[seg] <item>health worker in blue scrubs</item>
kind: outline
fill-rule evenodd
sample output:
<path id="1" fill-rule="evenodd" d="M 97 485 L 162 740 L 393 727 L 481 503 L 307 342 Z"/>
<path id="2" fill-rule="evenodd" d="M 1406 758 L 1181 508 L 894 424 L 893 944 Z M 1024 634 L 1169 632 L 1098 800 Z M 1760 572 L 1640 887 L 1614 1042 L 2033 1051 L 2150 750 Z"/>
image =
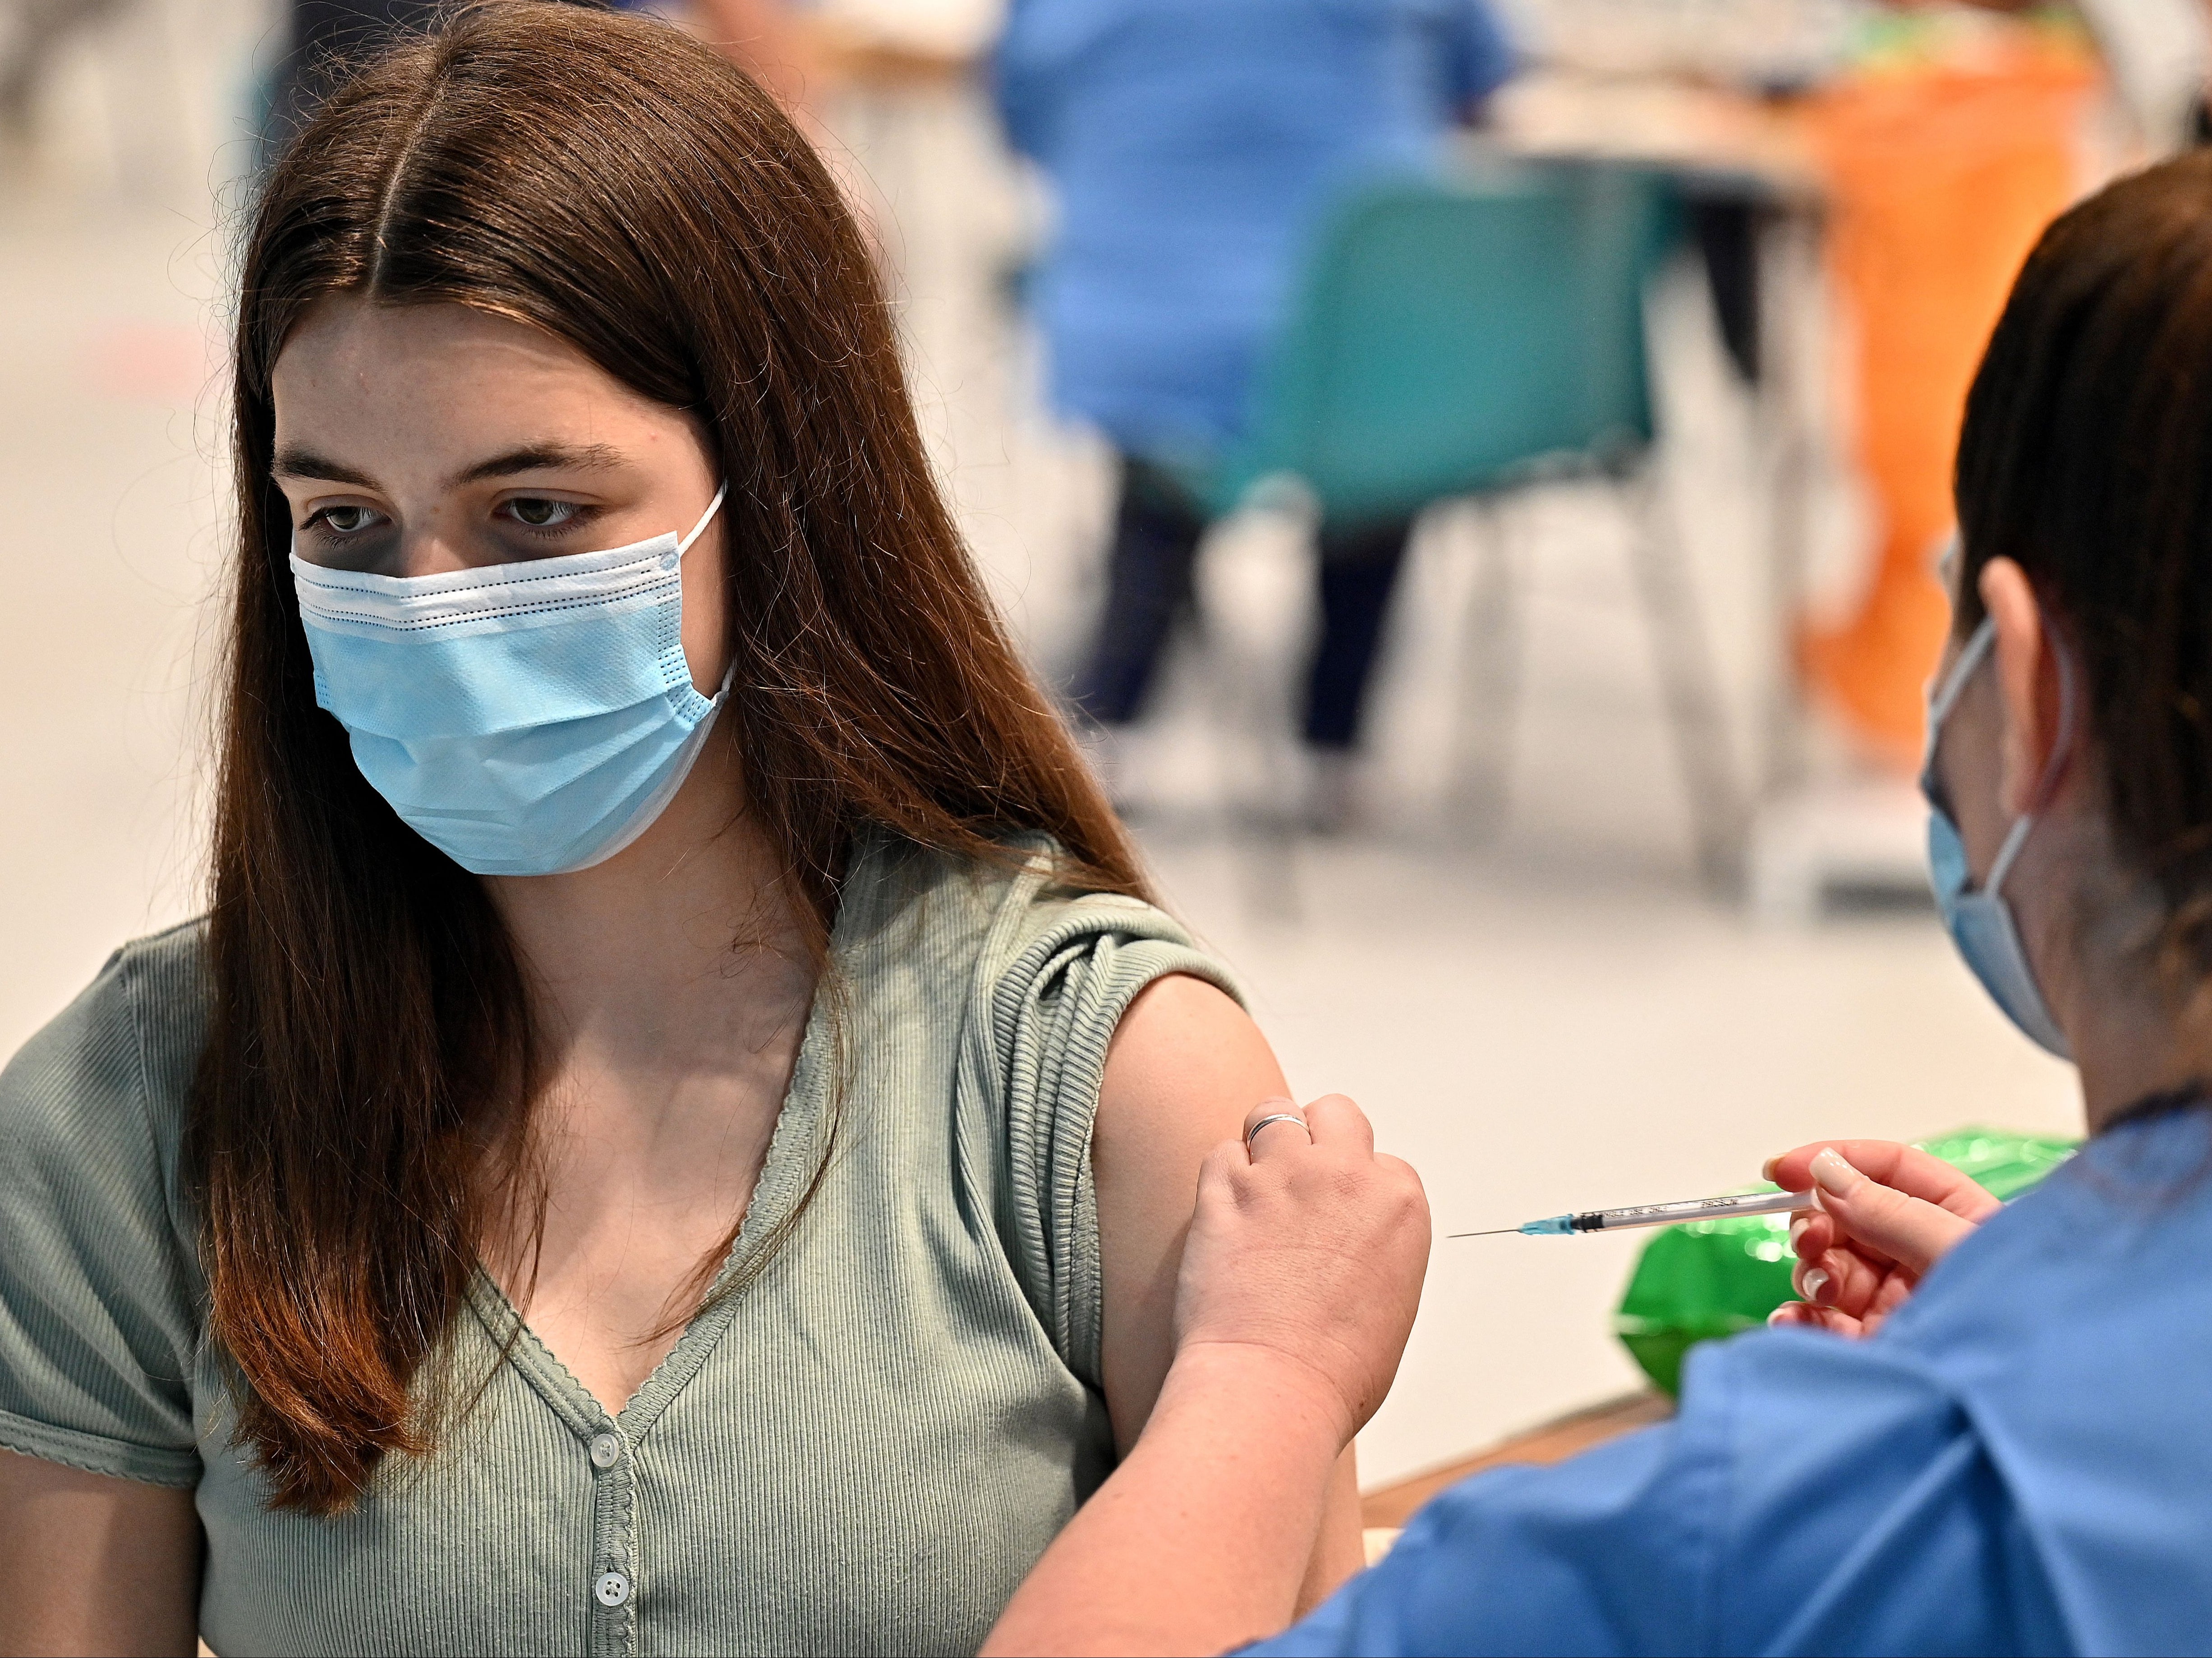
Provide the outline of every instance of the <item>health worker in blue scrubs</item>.
<path id="1" fill-rule="evenodd" d="M 1329 205 L 1363 181 L 1434 170 L 1449 133 L 1514 72 L 1514 52 L 1484 0 L 1013 0 L 995 58 L 995 84 L 1008 141 L 1040 167 L 1054 196 L 1054 232 L 1030 284 L 1034 312 L 1049 350 L 1051 393 L 1059 410 L 1102 433 L 1119 456 L 1119 489 L 1103 610 L 1072 698 L 1096 730 L 1115 733 L 1142 714 L 1170 632 L 1191 604 L 1194 562 L 1207 519 L 1188 480 L 1241 435 L 1261 355 L 1282 319 L 1313 234 Z M 1308 667 L 1303 734 L 1316 759 L 1316 827 L 1339 828 L 1353 806 L 1353 764 L 1367 690 L 1411 526 L 1404 516 L 1322 523 L 1316 572 L 1321 629 Z M 1109 786 L 1115 783 L 1113 738 L 1098 745 Z"/>
<path id="2" fill-rule="evenodd" d="M 1964 961 L 2027 1036 L 2078 1066 L 2088 1144 L 2039 1188 L 2006 1206 L 1895 1145 L 1827 1141 L 1777 1159 L 1776 1179 L 1820 1191 L 1823 1211 L 1798 1228 L 1800 1293 L 1774 1327 L 1696 1351 L 1677 1418 L 1553 1467 L 1489 1472 L 1433 1500 L 1384 1560 L 1289 1629 L 1301 1555 L 1334 1459 L 1387 1390 L 1417 1299 L 1429 1230 L 1417 1179 L 1372 1144 L 1349 1101 L 1267 1107 L 1206 1164 L 1179 1285 L 1179 1353 L 1142 1439 L 1026 1581 L 986 1650 L 1040 1653 L 1249 1649 L 1261 1654 L 1565 1653 L 1846 1654 L 2189 1653 L 2212 1649 L 2212 154 L 2200 152 L 2118 181 L 2052 225 L 2022 271 L 1970 393 L 1956 471 L 1955 626 L 1934 678 L 1926 784 L 1936 893 Z"/>

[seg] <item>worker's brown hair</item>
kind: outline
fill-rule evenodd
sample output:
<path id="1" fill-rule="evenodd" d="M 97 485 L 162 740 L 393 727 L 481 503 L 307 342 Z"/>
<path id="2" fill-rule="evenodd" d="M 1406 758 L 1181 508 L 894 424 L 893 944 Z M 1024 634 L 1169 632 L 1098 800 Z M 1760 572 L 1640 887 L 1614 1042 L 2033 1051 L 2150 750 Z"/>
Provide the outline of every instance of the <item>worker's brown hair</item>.
<path id="1" fill-rule="evenodd" d="M 2053 222 L 2018 277 L 1970 393 L 1955 475 L 1962 548 L 1955 623 L 1961 637 L 1982 621 L 1978 575 L 1989 559 L 2006 556 L 2021 566 L 2081 671 L 2117 848 L 2156 883 L 2168 914 L 2161 941 L 2164 965 L 2192 986 L 2212 975 L 2212 152 L 2198 152 L 2121 179 Z"/>
<path id="2" fill-rule="evenodd" d="M 243 261 L 234 381 L 239 539 L 214 834 L 210 1033 L 193 1096 L 186 1150 L 218 1341 L 241 1378 L 241 1432 L 280 1504 L 327 1514 L 353 1503 L 386 1452 L 422 1453 L 435 1437 L 417 1383 L 456 1315 L 528 1121 L 533 1051 L 526 983 L 503 927 L 478 882 L 411 832 L 361 777 L 338 724 L 318 710 L 287 557 L 290 516 L 271 479 L 273 365 L 306 311 L 331 295 L 392 305 L 459 303 L 548 331 L 640 393 L 698 416 L 730 485 L 724 515 L 737 667 L 725 728 L 739 748 L 750 811 L 773 841 L 824 952 L 848 849 L 864 829 L 971 859 L 1004 858 L 1009 835 L 1041 830 L 1058 841 L 1069 884 L 1141 894 L 1137 859 L 1048 700 L 1018 663 L 949 519 L 920 442 L 869 250 L 822 163 L 775 101 L 706 46 L 658 21 L 520 0 L 469 11 L 434 36 L 404 43 L 339 86 L 266 178 Z"/>

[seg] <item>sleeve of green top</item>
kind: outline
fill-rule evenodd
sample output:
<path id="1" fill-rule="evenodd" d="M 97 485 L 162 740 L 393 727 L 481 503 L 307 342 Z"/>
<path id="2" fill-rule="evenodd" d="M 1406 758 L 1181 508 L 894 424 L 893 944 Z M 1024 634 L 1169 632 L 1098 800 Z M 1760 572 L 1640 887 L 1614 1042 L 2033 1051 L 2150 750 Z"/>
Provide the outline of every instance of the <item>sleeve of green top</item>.
<path id="1" fill-rule="evenodd" d="M 1242 997 L 1226 968 L 1195 948 L 1185 930 L 1164 913 L 1133 898 L 1103 896 L 1033 899 L 1022 947 L 996 984 L 990 1005 L 997 1084 L 1008 1141 L 1010 1224 L 1015 1266 L 1027 1295 L 1064 1362 L 1088 1387 L 1101 1388 L 1100 1341 L 1103 1307 L 1098 1232 L 1091 1156 L 1091 1135 L 1109 1042 L 1122 1015 L 1139 992 L 1162 976 L 1187 973 Z"/>
<path id="2" fill-rule="evenodd" d="M 141 1000 L 148 987 L 133 946 L 116 953 L 94 982 L 0 1072 L 0 1448 L 99 1473 L 171 1486 L 193 1486 L 200 1475 L 187 1381 L 198 1330 L 191 1270 L 173 1211 L 176 1101 L 161 1113 L 149 1098 Z"/>

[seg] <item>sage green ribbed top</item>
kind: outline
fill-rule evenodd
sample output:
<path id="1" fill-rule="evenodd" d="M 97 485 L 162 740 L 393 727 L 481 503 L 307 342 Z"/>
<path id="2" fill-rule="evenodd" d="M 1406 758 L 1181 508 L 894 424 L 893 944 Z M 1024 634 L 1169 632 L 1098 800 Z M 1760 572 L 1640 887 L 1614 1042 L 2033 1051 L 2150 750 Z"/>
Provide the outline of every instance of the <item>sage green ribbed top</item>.
<path id="1" fill-rule="evenodd" d="M 501 1362 L 516 1315 L 481 1274 L 452 1343 L 463 1377 L 490 1376 L 479 1404 L 428 1460 L 386 1463 L 358 1510 L 334 1520 L 269 1512 L 259 1479 L 233 1447 L 224 1368 L 205 1338 L 204 1291 L 177 1160 L 186 1093 L 204 1029 L 204 932 L 193 923 L 124 947 L 84 993 L 0 1072 L 0 1446 L 87 1470 L 193 1490 L 208 1540 L 200 1626 L 218 1654 L 973 1652 L 1036 1558 L 1110 1467 L 1111 1439 L 1099 1388 L 1100 1267 L 1088 1145 L 1109 1038 L 1134 994 L 1164 973 L 1229 981 L 1170 918 L 1133 899 L 1055 892 L 1042 871 L 986 872 L 880 840 L 865 846 L 847 883 L 831 947 L 840 997 L 819 996 L 759 1182 L 715 1297 L 618 1416 L 610 1416 L 526 1328 Z M 799 1203 L 828 1145 L 828 1169 L 787 1240 L 762 1264 L 763 1242 Z M 833 1071 L 844 1083 L 831 1134 Z"/>

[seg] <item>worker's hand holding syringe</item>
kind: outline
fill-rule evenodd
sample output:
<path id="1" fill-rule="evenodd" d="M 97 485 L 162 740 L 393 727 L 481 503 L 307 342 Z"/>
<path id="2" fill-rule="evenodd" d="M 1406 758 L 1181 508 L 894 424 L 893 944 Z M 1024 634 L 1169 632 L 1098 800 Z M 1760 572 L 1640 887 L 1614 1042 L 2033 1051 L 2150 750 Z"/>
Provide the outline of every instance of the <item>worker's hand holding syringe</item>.
<path id="1" fill-rule="evenodd" d="M 1802 1299 L 1778 1309 L 1770 1321 L 1814 1325 L 1847 1335 L 1867 1335 L 1908 1297 L 1932 1264 L 2002 1206 L 1984 1188 L 1947 1163 L 1911 1146 L 1879 1139 L 1811 1142 L 1774 1158 L 1765 1169 L 1766 1178 L 1790 1191 L 1815 1190 L 1820 1206 L 1800 1212 L 1791 1224 L 1791 1242 L 1800 1260 L 1793 1280 Z"/>

